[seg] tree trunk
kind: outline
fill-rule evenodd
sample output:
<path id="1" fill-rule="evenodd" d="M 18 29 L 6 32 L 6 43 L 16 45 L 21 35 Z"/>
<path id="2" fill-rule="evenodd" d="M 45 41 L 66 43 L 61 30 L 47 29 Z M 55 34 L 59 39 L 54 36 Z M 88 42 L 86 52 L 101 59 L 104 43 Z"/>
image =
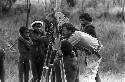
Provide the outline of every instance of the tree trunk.
<path id="1" fill-rule="evenodd" d="M 56 0 L 56 6 L 55 10 L 60 11 L 61 9 L 60 8 L 61 4 L 61 0 Z"/>
<path id="2" fill-rule="evenodd" d="M 124 6 L 125 4 L 125 0 L 123 0 L 123 11 L 122 9 L 123 17 L 124 22 L 125 20 L 125 10 Z"/>

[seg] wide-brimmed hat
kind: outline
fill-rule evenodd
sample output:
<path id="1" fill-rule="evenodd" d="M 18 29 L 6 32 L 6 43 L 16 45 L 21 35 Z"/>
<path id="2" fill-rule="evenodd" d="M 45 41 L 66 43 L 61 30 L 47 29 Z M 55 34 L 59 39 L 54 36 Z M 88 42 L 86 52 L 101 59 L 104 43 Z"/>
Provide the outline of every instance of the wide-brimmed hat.
<path id="1" fill-rule="evenodd" d="M 43 26 L 43 22 L 41 21 L 33 21 L 35 22 L 31 23 L 31 29 L 35 29 L 33 28 L 38 25 L 38 27 L 42 27 Z"/>

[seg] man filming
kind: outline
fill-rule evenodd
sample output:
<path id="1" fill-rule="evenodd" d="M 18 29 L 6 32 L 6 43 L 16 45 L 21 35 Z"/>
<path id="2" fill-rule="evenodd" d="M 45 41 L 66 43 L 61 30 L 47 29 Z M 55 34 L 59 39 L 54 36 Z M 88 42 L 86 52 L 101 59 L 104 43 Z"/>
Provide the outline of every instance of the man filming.
<path id="1" fill-rule="evenodd" d="M 62 29 L 63 27 L 62 31 L 62 35 L 66 38 L 67 38 L 67 39 L 72 45 L 74 47 L 78 50 L 85 51 L 85 48 L 91 51 L 91 52 L 95 52 L 96 49 L 96 51 L 100 50 L 100 45 L 102 44 L 99 44 L 97 38 L 95 38 L 88 34 L 80 31 L 76 31 L 75 27 L 70 23 L 66 23 L 62 25 Z"/>

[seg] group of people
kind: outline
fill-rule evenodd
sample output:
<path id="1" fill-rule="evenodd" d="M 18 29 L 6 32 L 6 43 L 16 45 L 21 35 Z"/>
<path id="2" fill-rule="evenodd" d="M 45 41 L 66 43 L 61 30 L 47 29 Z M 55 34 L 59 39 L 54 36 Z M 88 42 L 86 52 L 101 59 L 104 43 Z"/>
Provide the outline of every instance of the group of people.
<path id="1" fill-rule="evenodd" d="M 80 14 L 79 18 L 81 22 L 81 27 L 80 31 L 75 28 L 72 23 L 66 22 L 61 26 L 61 31 L 60 33 L 63 38 L 61 38 L 61 48 L 60 48 L 63 55 L 63 60 L 66 77 L 67 82 L 79 82 L 79 72 L 78 59 L 79 55 L 77 52 L 77 50 L 85 51 L 84 47 L 89 50 L 93 53 L 96 54 L 101 48 L 101 44 L 96 37 L 95 27 L 91 24 L 92 20 L 92 19 L 88 13 L 85 13 L 81 15 Z M 31 82 L 39 82 L 41 81 L 41 77 L 45 60 L 49 44 L 51 40 L 50 39 L 46 32 L 45 33 L 42 29 L 44 25 L 43 24 L 47 22 L 38 21 L 34 21 L 31 25 L 31 26 L 30 30 L 29 28 L 25 26 L 21 26 L 19 30 L 20 36 L 18 39 L 18 49 L 20 54 L 19 58 L 19 62 L 18 66 L 19 70 L 19 82 L 28 82 L 29 80 L 29 73 L 30 69 L 31 69 L 33 77 L 31 80 Z M 54 65 L 55 70 L 56 82 L 62 82 L 61 75 L 61 71 L 60 67 L 58 63 L 60 61 L 55 61 L 57 62 L 54 62 L 55 67 Z M 101 82 L 98 72 L 97 72 L 95 80 L 97 81 L 95 82 Z M 4 82 L 1 78 L 1 82 Z M 58 20 L 57 23 L 59 22 Z M 48 26 L 47 28 L 49 28 Z"/>
<path id="2" fill-rule="evenodd" d="M 39 21 L 36 21 L 31 24 L 31 29 L 29 30 L 28 28 L 24 26 L 19 29 L 20 35 L 20 37 L 18 39 L 18 47 L 20 55 L 19 62 L 19 82 L 23 82 L 23 78 L 24 78 L 24 81 L 27 82 L 28 82 L 29 78 L 29 74 L 30 68 L 31 67 L 33 78 L 32 77 L 32 82 L 40 82 L 43 68 L 45 57 L 47 50 L 47 48 L 49 44 L 49 39 L 48 39 L 44 36 L 44 32 L 40 29 L 43 27 L 43 22 Z"/>
<path id="3" fill-rule="evenodd" d="M 97 55 L 98 58 L 100 58 L 100 55 L 98 54 L 99 53 L 94 51 L 94 48 L 98 47 L 97 50 L 97 51 L 101 49 L 102 43 L 97 40 L 96 35 L 95 27 L 91 24 L 92 20 L 91 16 L 87 13 L 85 13 L 81 15 L 80 14 L 79 18 L 81 22 L 81 27 L 80 31 L 73 26 L 73 24 L 69 23 L 64 23 L 62 26 L 62 35 L 64 39 L 65 40 L 60 43 L 62 43 L 61 46 L 61 50 L 63 54 L 64 62 L 64 66 L 66 74 L 66 78 L 68 82 L 79 82 L 79 70 L 77 57 L 78 59 L 79 55 L 77 51 L 78 50 L 85 52 L 86 52 L 87 55 L 93 54 L 92 53 Z M 61 77 L 58 75 L 60 75 L 59 70 L 59 67 L 57 65 L 58 69 L 57 68 L 55 69 L 59 71 L 57 71 L 56 70 L 57 74 L 57 80 L 58 78 L 57 82 L 61 82 Z M 101 80 L 99 76 L 98 71 L 95 78 L 95 81 L 97 82 L 101 82 Z M 85 62 L 87 66 L 87 62 L 85 60 Z"/>

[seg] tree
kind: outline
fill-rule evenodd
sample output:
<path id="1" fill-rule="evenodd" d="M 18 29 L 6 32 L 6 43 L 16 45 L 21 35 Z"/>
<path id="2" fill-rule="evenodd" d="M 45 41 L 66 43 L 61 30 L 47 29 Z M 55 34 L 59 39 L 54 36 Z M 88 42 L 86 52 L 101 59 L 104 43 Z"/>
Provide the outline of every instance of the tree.
<path id="1" fill-rule="evenodd" d="M 16 0 L 0 0 L 0 6 L 2 13 L 8 13 L 11 8 L 12 4 L 16 2 Z"/>
<path id="2" fill-rule="evenodd" d="M 68 5 L 71 7 L 74 7 L 76 4 L 76 0 L 66 0 Z"/>

